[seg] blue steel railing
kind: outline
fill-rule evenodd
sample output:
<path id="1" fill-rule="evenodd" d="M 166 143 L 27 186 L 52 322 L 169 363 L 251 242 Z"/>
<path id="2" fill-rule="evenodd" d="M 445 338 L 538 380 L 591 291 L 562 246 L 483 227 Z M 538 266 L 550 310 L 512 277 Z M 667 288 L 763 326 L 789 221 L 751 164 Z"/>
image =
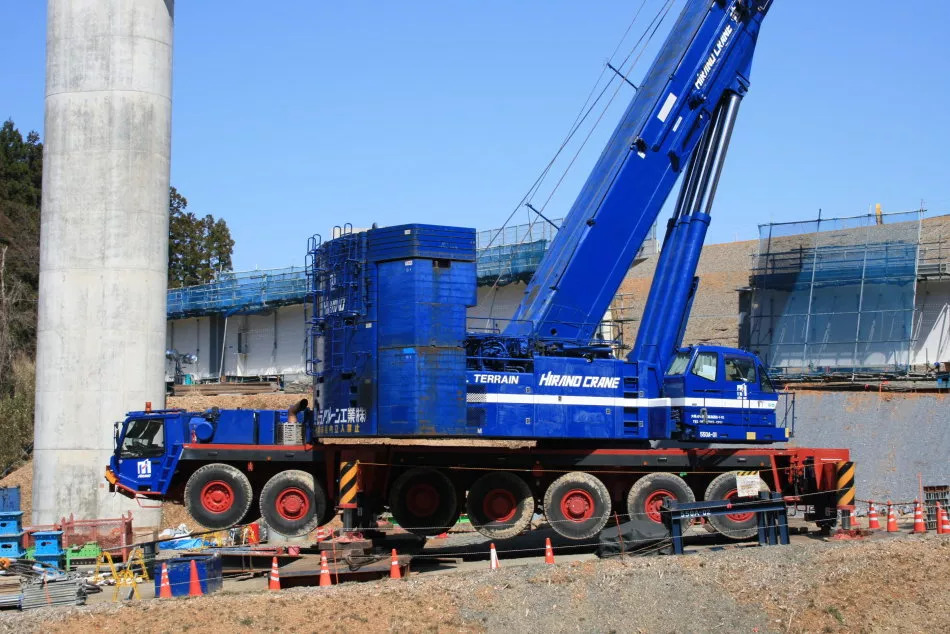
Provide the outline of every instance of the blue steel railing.
<path id="1" fill-rule="evenodd" d="M 177 318 L 207 314 L 229 314 L 258 311 L 277 306 L 303 302 L 308 292 L 306 273 L 303 267 L 288 268 L 229 273 L 221 273 L 215 282 L 169 290 L 167 296 L 167 317 Z"/>

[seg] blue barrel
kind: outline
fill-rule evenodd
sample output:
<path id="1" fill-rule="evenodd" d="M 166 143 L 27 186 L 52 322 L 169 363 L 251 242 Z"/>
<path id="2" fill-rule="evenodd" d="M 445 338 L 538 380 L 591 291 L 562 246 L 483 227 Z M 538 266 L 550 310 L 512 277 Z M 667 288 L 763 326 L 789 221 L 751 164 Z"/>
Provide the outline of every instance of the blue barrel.
<path id="1" fill-rule="evenodd" d="M 207 594 L 221 590 L 223 583 L 222 561 L 220 554 L 194 554 L 171 559 L 164 561 L 168 571 L 170 587 L 173 596 L 187 596 L 189 591 L 191 562 L 195 560 L 202 593 Z M 161 566 L 157 564 L 155 579 L 155 597 L 159 596 L 161 580 Z"/>

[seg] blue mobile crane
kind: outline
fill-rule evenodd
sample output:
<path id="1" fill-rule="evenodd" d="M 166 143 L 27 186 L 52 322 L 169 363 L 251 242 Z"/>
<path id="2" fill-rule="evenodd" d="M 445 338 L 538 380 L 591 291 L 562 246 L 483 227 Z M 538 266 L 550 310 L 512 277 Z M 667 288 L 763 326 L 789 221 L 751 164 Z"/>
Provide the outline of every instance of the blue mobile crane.
<path id="1" fill-rule="evenodd" d="M 697 282 L 696 270 L 724 160 L 741 99 L 746 94 L 756 37 L 772 0 L 697 0 L 687 3 L 525 291 L 525 296 L 504 329 L 468 331 L 465 310 L 476 303 L 475 237 L 473 229 L 416 224 L 342 232 L 332 240 L 310 239 L 307 263 L 312 299 L 308 370 L 314 377 L 314 408 L 301 404 L 292 411 L 133 412 L 117 430 L 116 453 L 106 474 L 115 489 L 136 497 L 182 498 L 192 515 L 207 527 L 229 526 L 258 513 L 281 533 L 303 533 L 328 520 L 334 508 L 342 510 L 346 527 L 370 527 L 376 514 L 387 509 L 402 526 L 421 535 L 439 534 L 454 524 L 464 509 L 478 531 L 497 539 L 519 534 L 540 509 L 556 532 L 577 540 L 595 535 L 615 513 L 635 522 L 658 523 L 663 500 L 727 499 L 737 496 L 736 470 L 759 470 L 762 486 L 806 507 L 806 517 L 827 525 L 835 520 L 834 464 L 849 459 L 847 450 L 761 447 L 789 439 L 793 426 L 788 416 L 776 417 L 778 395 L 760 361 L 748 351 L 715 346 L 681 346 Z M 679 177 L 682 182 L 635 343 L 624 359 L 596 331 L 638 250 Z M 710 518 L 710 527 L 730 537 L 744 538 L 756 530 L 752 513 Z"/>

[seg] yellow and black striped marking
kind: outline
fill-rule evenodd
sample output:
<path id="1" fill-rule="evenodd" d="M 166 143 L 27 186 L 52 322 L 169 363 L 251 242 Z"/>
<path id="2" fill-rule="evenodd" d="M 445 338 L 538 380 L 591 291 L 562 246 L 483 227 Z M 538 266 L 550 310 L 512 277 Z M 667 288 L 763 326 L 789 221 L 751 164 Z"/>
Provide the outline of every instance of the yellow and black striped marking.
<path id="1" fill-rule="evenodd" d="M 844 507 L 849 508 L 854 505 L 855 497 L 855 466 L 853 462 L 847 461 L 841 461 L 836 464 L 837 472 L 837 506 L 840 508 Z"/>
<path id="2" fill-rule="evenodd" d="M 358 481 L 359 461 L 356 460 L 352 461 L 346 461 L 341 464 L 340 473 L 340 486 L 339 506 L 342 508 L 356 508 L 356 498 L 358 491 Z"/>

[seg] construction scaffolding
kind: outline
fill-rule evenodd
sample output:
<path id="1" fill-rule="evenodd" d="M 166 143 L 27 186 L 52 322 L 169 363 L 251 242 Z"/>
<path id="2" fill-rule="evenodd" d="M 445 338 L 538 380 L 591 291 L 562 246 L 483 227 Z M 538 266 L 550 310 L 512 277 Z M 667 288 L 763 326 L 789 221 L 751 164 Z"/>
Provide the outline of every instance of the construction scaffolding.
<path id="1" fill-rule="evenodd" d="M 750 276 L 752 293 L 748 329 L 748 347 L 759 355 L 774 374 L 786 378 L 804 378 L 820 376 L 907 373 L 911 363 L 914 315 L 923 210 L 904 213 L 876 214 L 846 218 L 819 218 L 810 222 L 761 224 L 758 250 Z"/>
<path id="2" fill-rule="evenodd" d="M 221 273 L 214 282 L 169 290 L 167 296 L 167 318 L 180 318 L 208 314 L 222 314 L 227 315 L 245 312 L 255 312 L 289 304 L 303 303 L 307 293 L 307 281 L 305 267 L 288 267 L 290 268 Z"/>

